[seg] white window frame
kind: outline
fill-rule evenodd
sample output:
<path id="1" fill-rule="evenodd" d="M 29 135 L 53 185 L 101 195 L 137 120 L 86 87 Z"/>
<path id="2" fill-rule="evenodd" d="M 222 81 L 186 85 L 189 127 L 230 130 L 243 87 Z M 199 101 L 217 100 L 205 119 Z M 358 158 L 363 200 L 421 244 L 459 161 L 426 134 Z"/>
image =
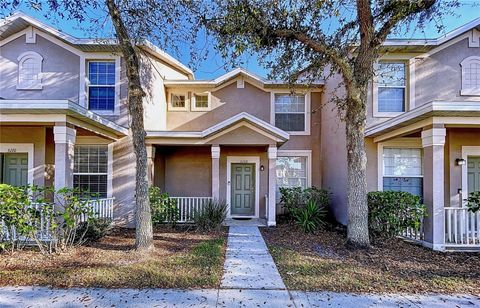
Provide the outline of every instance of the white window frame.
<path id="1" fill-rule="evenodd" d="M 43 62 L 43 57 L 36 52 L 32 51 L 28 51 L 19 55 L 17 59 L 18 61 L 18 70 L 17 83 L 16 90 L 42 90 L 43 88 L 42 82 Z M 25 70 L 24 72 L 24 63 L 28 60 L 33 60 L 38 67 L 39 67 L 39 71 L 37 73 L 37 82 L 32 85 L 25 84 L 22 80 L 24 79 Z"/>
<path id="2" fill-rule="evenodd" d="M 28 165 L 27 178 L 27 183 L 32 186 L 34 182 L 34 143 L 0 143 L 0 153 L 27 153 L 28 160 L 27 165 Z"/>
<path id="3" fill-rule="evenodd" d="M 404 138 L 400 138 L 390 141 L 378 143 L 377 148 L 377 191 L 383 191 L 384 166 L 383 158 L 384 148 L 413 148 L 422 150 L 422 161 L 424 160 L 424 156 L 422 143 L 421 138 L 413 138 L 408 137 Z M 424 173 L 420 176 L 407 176 L 410 177 L 419 177 L 424 178 Z M 422 168 L 423 171 L 423 165 Z"/>
<path id="4" fill-rule="evenodd" d="M 414 58 L 395 56 L 392 58 L 386 56 L 379 61 L 374 64 L 374 70 L 376 73 L 379 69 L 379 62 L 394 63 L 403 63 L 405 67 L 405 80 L 404 107 L 404 112 L 378 112 L 378 98 L 379 86 L 378 79 L 376 75 L 373 76 L 372 83 L 372 97 L 373 117 L 390 118 L 398 116 L 414 108 L 415 108 L 415 93 L 414 89 L 415 75 L 415 63 L 416 59 Z"/>
<path id="5" fill-rule="evenodd" d="M 85 103 L 85 108 L 89 109 L 89 89 L 90 85 L 88 68 L 90 62 L 115 62 L 115 76 L 114 93 L 115 97 L 114 102 L 114 110 L 90 110 L 93 112 L 100 115 L 120 115 L 120 83 L 121 65 L 120 56 L 104 55 L 105 56 L 99 55 L 98 56 L 90 58 L 83 59 L 83 66 L 85 66 Z M 107 86 L 111 88 L 111 85 Z"/>
<path id="6" fill-rule="evenodd" d="M 194 92 L 192 93 L 191 104 L 191 111 L 210 111 L 211 109 L 211 92 Z M 197 95 L 202 96 L 207 96 L 207 99 L 208 103 L 207 107 L 197 107 L 196 104 L 196 97 Z"/>
<path id="7" fill-rule="evenodd" d="M 286 131 L 291 135 L 310 135 L 311 125 L 311 91 L 302 92 L 304 91 L 295 91 L 293 94 L 305 95 L 305 126 L 303 131 Z M 277 91 L 271 91 L 270 100 L 270 123 L 275 126 L 275 94 L 292 94 L 290 90 L 279 90 Z"/>
<path id="8" fill-rule="evenodd" d="M 463 96 L 480 96 L 480 86 L 476 88 L 467 87 L 466 82 L 466 73 L 465 71 L 471 64 L 476 63 L 480 66 L 480 56 L 471 56 L 466 58 L 460 63 L 461 69 L 461 89 L 460 94 Z M 480 73 L 479 71 L 477 78 L 479 78 L 480 80 Z"/>
<path id="9" fill-rule="evenodd" d="M 107 159 L 107 198 L 113 198 L 113 152 L 114 144 L 109 141 L 99 137 L 93 136 L 77 136 L 76 142 L 75 146 L 108 146 Z M 86 173 L 72 173 L 72 176 L 76 174 L 88 174 Z"/>
<path id="10" fill-rule="evenodd" d="M 312 187 L 312 151 L 310 150 L 278 150 L 277 153 L 277 159 L 281 157 L 306 157 L 306 173 L 307 177 L 306 182 L 306 186 L 307 188 Z M 275 174 L 275 179 L 277 178 Z"/>
<path id="11" fill-rule="evenodd" d="M 188 111 L 189 107 L 189 93 L 187 92 L 178 91 L 168 92 L 168 111 Z M 174 107 L 172 104 L 172 96 L 174 95 L 181 95 L 185 96 L 185 106 L 183 107 Z"/>

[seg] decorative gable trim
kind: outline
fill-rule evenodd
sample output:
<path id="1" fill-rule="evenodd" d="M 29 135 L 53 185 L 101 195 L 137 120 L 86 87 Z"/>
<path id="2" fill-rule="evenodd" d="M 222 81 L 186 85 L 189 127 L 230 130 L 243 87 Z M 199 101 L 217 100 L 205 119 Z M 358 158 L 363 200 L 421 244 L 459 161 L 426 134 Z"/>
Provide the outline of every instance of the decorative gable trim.
<path id="1" fill-rule="evenodd" d="M 42 81 L 42 67 L 43 57 L 39 54 L 30 50 L 19 55 L 18 59 L 18 77 L 17 90 L 40 90 L 43 88 Z"/>
<path id="2" fill-rule="evenodd" d="M 471 56 L 466 58 L 460 63 L 462 79 L 461 84 L 461 95 L 466 95 L 466 96 L 470 95 L 475 96 L 480 95 L 480 56 Z"/>

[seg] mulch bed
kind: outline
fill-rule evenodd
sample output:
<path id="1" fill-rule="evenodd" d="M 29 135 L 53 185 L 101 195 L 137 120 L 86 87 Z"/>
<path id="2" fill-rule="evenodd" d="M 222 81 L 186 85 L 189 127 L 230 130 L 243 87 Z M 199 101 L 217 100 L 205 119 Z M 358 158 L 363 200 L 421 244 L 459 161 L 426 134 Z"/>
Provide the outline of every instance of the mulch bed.
<path id="1" fill-rule="evenodd" d="M 210 232 L 196 232 L 190 227 L 178 226 L 174 229 L 170 226 L 161 226 L 154 229 L 154 250 L 148 253 L 139 253 L 134 250 L 135 230 L 119 228 L 113 230 L 106 236 L 97 242 L 75 247 L 63 252 L 44 255 L 32 249 L 0 254 L 0 285 L 45 285 L 59 287 L 130 287 L 135 288 L 152 287 L 179 288 L 202 287 L 216 287 L 220 282 L 223 266 L 227 233 L 226 229 Z"/>
<path id="2" fill-rule="evenodd" d="M 480 295 L 480 253 L 450 252 L 446 253 L 433 251 L 412 243 L 397 239 L 373 245 L 370 249 L 353 251 L 346 248 L 346 233 L 344 229 L 339 227 L 330 227 L 315 234 L 306 234 L 291 225 L 284 224 L 274 228 L 262 229 L 262 233 L 272 253 L 281 274 L 289 288 L 305 290 L 322 290 L 367 293 L 399 292 L 418 293 L 438 292 L 443 293 L 466 293 Z"/>

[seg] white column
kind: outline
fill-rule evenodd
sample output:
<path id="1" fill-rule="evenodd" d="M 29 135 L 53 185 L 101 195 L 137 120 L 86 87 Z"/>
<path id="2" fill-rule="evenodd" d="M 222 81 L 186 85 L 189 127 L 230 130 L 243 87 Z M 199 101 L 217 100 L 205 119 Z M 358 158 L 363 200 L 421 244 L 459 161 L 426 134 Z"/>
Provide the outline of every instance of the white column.
<path id="1" fill-rule="evenodd" d="M 270 146 L 268 149 L 268 163 L 269 161 L 268 170 L 268 195 L 267 214 L 267 226 L 276 226 L 276 171 L 277 149 L 275 146 Z"/>
<path id="2" fill-rule="evenodd" d="M 55 161 L 54 184 L 56 190 L 66 187 L 73 187 L 73 179 L 74 157 L 74 148 L 76 137 L 76 130 L 72 128 L 65 126 L 55 126 L 54 129 L 55 153 Z"/>
<path id="3" fill-rule="evenodd" d="M 220 178 L 219 174 L 220 170 L 220 148 L 218 145 L 214 145 L 211 147 L 212 167 L 212 196 L 215 200 L 219 200 L 220 195 L 219 192 L 219 184 Z"/>
<path id="4" fill-rule="evenodd" d="M 147 170 L 148 182 L 149 186 L 153 186 L 154 184 L 154 167 L 155 151 L 155 147 L 152 145 L 148 145 L 146 146 L 147 156 Z"/>
<path id="5" fill-rule="evenodd" d="M 427 209 L 427 216 L 424 223 L 424 233 L 426 245 L 435 250 L 444 250 L 445 229 L 444 188 L 444 170 L 445 166 L 444 155 L 444 150 L 446 131 L 444 127 L 438 128 L 435 127 L 422 131 L 421 135 L 424 152 L 423 165 L 424 163 L 424 181 L 423 185 L 424 197 L 424 203 Z"/>

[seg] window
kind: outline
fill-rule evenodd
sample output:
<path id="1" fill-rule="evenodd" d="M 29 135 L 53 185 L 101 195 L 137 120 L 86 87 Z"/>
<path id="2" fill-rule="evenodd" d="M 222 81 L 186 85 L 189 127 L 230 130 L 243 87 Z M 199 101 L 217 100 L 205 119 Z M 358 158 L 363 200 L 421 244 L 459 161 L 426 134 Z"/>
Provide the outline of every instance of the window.
<path id="1" fill-rule="evenodd" d="M 389 148 L 385 147 L 383 150 L 383 190 L 403 191 L 423 197 L 423 176 L 422 149 L 418 148 Z"/>
<path id="2" fill-rule="evenodd" d="M 209 95 L 207 94 L 194 94 L 194 98 L 193 103 L 192 110 L 208 110 L 209 106 Z"/>
<path id="3" fill-rule="evenodd" d="M 310 185 L 309 182 L 309 156 L 301 156 L 295 153 L 291 155 L 287 154 L 288 155 L 280 156 L 283 154 L 279 154 L 276 161 L 276 178 L 277 202 L 280 198 L 279 187 L 297 187 L 306 188 Z"/>
<path id="4" fill-rule="evenodd" d="M 305 95 L 295 94 L 279 94 L 275 93 L 274 96 L 275 126 L 285 131 L 292 132 L 302 132 L 306 131 L 306 99 Z"/>
<path id="5" fill-rule="evenodd" d="M 461 62 L 462 72 L 462 84 L 461 95 L 480 95 L 480 56 L 472 56 L 465 59 Z"/>
<path id="6" fill-rule="evenodd" d="M 380 62 L 377 74 L 378 86 L 378 112 L 404 112 L 405 110 L 406 84 L 405 63 L 399 62 Z"/>
<path id="7" fill-rule="evenodd" d="M 187 95 L 185 94 L 172 93 L 171 95 L 170 93 L 170 109 L 173 110 L 186 110 L 187 107 L 186 102 Z"/>
<path id="8" fill-rule="evenodd" d="M 89 76 L 88 95 L 89 109 L 99 111 L 114 111 L 115 103 L 115 62 L 111 61 L 88 61 L 88 78 Z"/>
<path id="9" fill-rule="evenodd" d="M 88 191 L 91 193 L 98 193 L 100 197 L 107 197 L 108 165 L 108 145 L 76 145 L 74 152 L 74 163 L 73 184 L 75 188 L 78 188 L 83 191 Z"/>
<path id="10" fill-rule="evenodd" d="M 17 89 L 32 90 L 38 90 L 42 89 L 42 85 L 41 78 L 43 57 L 37 53 L 29 51 L 21 54 L 18 58 L 18 80 Z"/>

